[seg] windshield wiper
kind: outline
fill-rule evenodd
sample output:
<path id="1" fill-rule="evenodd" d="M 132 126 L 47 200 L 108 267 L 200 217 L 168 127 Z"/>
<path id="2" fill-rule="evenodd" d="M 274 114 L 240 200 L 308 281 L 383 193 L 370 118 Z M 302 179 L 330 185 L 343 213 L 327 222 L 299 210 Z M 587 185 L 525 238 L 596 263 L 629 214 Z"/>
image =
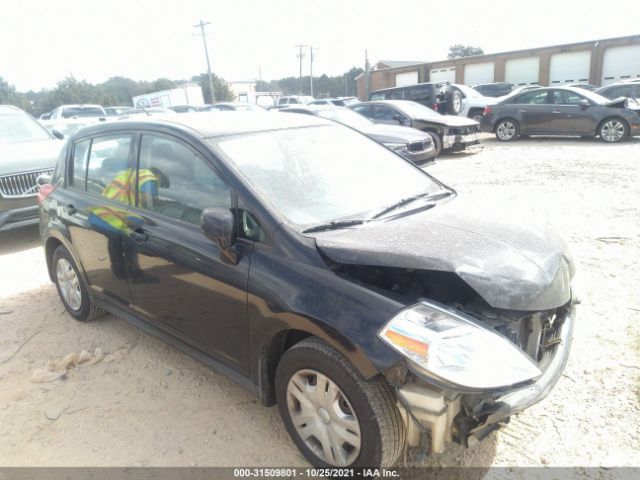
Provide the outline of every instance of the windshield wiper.
<path id="1" fill-rule="evenodd" d="M 377 219 L 392 211 L 400 208 L 408 204 L 420 199 L 437 200 L 451 195 L 451 192 L 447 192 L 437 193 L 438 194 L 423 193 L 415 195 L 402 199 L 394 204 L 390 205 L 374 215 L 371 219 Z"/>
<path id="2" fill-rule="evenodd" d="M 302 233 L 318 232 L 339 229 L 362 224 L 365 223 L 365 220 L 354 219 L 352 220 L 333 221 L 331 222 L 311 227 L 303 231 Z"/>

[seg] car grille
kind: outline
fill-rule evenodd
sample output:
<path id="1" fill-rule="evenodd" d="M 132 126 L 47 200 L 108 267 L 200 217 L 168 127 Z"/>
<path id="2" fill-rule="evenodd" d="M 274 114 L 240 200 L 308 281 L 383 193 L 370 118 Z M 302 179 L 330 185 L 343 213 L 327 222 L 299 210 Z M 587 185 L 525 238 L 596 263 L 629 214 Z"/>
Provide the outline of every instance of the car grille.
<path id="1" fill-rule="evenodd" d="M 40 170 L 15 174 L 0 177 L 0 195 L 4 198 L 24 198 L 36 196 L 38 189 L 36 179 L 43 174 L 51 174 L 53 169 L 43 169 L 45 170 Z"/>
<path id="2" fill-rule="evenodd" d="M 408 144 L 408 150 L 411 152 L 418 152 L 424 150 L 426 147 L 423 141 L 415 141 Z"/>

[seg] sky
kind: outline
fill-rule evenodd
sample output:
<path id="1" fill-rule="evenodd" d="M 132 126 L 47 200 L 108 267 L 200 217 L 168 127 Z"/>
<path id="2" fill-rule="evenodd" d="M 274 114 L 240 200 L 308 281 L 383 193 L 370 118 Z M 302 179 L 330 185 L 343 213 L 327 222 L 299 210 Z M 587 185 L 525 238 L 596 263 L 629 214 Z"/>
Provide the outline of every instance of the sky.
<path id="1" fill-rule="evenodd" d="M 97 84 L 113 76 L 123 76 L 139 80 L 154 80 L 158 78 L 185 79 L 207 70 L 202 41 L 194 25 L 201 19 L 208 22 L 207 35 L 212 71 L 229 81 L 261 79 L 268 80 L 298 75 L 297 43 L 315 47 L 313 74 L 341 75 L 353 66 L 363 67 L 365 48 L 372 64 L 379 60 L 403 60 L 432 61 L 445 59 L 450 45 L 459 43 L 481 47 L 489 53 L 639 34 L 640 28 L 637 0 L 616 0 L 614 8 L 594 8 L 582 0 L 522 2 L 400 0 L 314 0 L 223 0 L 82 0 L 3 0 L 0 4 L 0 76 L 21 91 L 50 88 L 69 75 Z M 303 63 L 303 76 L 309 73 L 308 53 Z"/>

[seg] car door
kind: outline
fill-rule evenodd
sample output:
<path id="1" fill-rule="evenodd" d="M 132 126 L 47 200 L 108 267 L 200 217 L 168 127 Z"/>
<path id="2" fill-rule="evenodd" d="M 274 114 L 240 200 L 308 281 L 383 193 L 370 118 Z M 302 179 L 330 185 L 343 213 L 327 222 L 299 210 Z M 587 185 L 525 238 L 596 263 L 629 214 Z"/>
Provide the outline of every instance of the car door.
<path id="1" fill-rule="evenodd" d="M 535 90 L 522 94 L 513 100 L 512 109 L 519 123 L 521 133 L 525 134 L 548 133 L 553 130 L 554 114 L 551 113 L 553 106 L 548 96 L 548 90 Z"/>
<path id="2" fill-rule="evenodd" d="M 395 125 L 400 125 L 411 126 L 411 119 L 397 110 L 387 105 L 372 105 L 372 120 L 376 123 Z"/>
<path id="3" fill-rule="evenodd" d="M 593 105 L 587 98 L 575 92 L 566 90 L 551 90 L 551 96 L 554 105 L 552 110 L 554 126 L 555 130 L 559 133 L 570 135 L 580 135 L 594 133 L 596 126 L 593 114 Z M 580 104 L 584 101 L 588 102 L 588 106 Z"/>
<path id="4" fill-rule="evenodd" d="M 222 256 L 219 247 L 200 231 L 200 217 L 203 209 L 213 207 L 234 209 L 235 196 L 228 184 L 217 172 L 204 155 L 185 142 L 175 137 L 143 133 L 140 141 L 138 170 L 137 201 L 132 213 L 137 219 L 137 225 L 131 224 L 125 243 L 126 247 L 135 253 L 135 260 L 128 263 L 133 306 L 144 318 L 199 349 L 217 357 L 246 375 L 248 362 L 247 284 L 251 249 L 249 244 L 237 243 L 237 263 L 231 263 Z"/>
<path id="5" fill-rule="evenodd" d="M 123 222 L 128 213 L 128 206 L 124 197 L 111 195 L 113 181 L 131 171 L 135 148 L 134 136 L 128 133 L 121 133 L 77 140 L 72 146 L 67 170 L 66 187 L 59 195 L 60 203 L 58 210 L 59 217 L 67 227 L 73 248 L 79 257 L 90 287 L 94 293 L 126 306 L 131 302 L 123 249 Z"/>

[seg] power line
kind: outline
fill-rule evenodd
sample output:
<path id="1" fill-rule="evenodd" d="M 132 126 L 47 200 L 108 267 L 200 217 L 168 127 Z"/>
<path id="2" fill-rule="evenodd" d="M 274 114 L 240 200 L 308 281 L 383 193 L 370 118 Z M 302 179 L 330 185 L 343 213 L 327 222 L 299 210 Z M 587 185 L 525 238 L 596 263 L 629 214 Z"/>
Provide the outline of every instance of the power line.
<path id="1" fill-rule="evenodd" d="M 209 56 L 208 51 L 204 26 L 210 25 L 210 22 L 203 22 L 201 19 L 200 22 L 192 27 L 196 28 L 200 28 L 201 33 L 200 34 L 203 39 L 204 50 L 206 59 L 208 75 L 208 79 L 211 99 L 211 103 L 214 103 L 215 99 L 212 75 Z"/>
<path id="2" fill-rule="evenodd" d="M 299 59 L 299 95 L 301 95 L 303 90 L 302 83 L 302 63 L 304 56 L 303 50 L 304 48 L 308 48 L 308 45 L 306 45 L 298 44 L 294 46 L 299 49 L 299 54 L 298 52 L 297 56 Z"/>

